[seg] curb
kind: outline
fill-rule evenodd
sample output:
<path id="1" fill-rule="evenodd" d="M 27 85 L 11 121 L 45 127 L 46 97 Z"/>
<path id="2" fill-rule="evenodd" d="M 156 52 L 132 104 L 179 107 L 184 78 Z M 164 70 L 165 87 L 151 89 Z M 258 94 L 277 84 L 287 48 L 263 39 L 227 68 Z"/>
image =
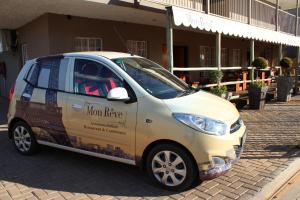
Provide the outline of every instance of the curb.
<path id="1" fill-rule="evenodd" d="M 262 190 L 253 197 L 253 200 L 257 200 L 268 199 L 272 197 L 274 193 L 275 193 L 291 178 L 300 170 L 300 158 L 296 158 L 288 167 L 273 180 L 269 183 L 264 186 Z"/>

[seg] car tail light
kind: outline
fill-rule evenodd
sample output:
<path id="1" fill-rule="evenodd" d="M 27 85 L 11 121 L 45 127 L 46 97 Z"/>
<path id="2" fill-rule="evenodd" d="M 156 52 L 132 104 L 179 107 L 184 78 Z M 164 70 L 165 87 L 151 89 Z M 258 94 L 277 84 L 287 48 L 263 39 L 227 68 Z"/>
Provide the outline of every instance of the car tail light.
<path id="1" fill-rule="evenodd" d="M 9 103 L 12 99 L 14 92 L 15 87 L 15 83 L 14 82 L 11 86 L 9 93 L 9 98 L 8 96 L 9 101 Z"/>

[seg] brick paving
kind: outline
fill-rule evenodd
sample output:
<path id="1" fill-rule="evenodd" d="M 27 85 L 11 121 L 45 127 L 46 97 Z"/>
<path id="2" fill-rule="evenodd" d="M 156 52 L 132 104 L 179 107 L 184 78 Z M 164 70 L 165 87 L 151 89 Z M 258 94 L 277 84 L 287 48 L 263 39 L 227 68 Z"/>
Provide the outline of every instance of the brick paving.
<path id="1" fill-rule="evenodd" d="M 0 125 L 0 200 L 9 200 L 13 199 L 20 200 L 61 200 L 66 199 L 70 200 L 113 199 L 207 199 L 215 200 L 236 199 L 250 199 L 256 194 L 269 182 L 281 173 L 295 158 L 300 157 L 300 150 L 297 146 L 300 140 L 300 97 L 299 99 L 286 104 L 268 104 L 264 111 L 258 111 L 242 110 L 241 114 L 249 130 L 244 153 L 241 160 L 226 174 L 214 180 L 204 182 L 190 190 L 180 193 L 174 193 L 152 186 L 145 175 L 135 167 L 118 163 L 51 148 L 43 147 L 41 152 L 34 156 L 21 156 L 14 150 L 11 143 L 7 138 L 7 132 L 5 124 Z"/>

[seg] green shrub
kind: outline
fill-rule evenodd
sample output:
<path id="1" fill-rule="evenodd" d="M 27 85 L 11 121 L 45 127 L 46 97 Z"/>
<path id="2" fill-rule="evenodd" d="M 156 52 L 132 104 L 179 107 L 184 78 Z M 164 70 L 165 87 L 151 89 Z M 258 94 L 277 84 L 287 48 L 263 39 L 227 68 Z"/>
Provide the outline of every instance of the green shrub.
<path id="1" fill-rule="evenodd" d="M 216 95 L 221 96 L 222 94 L 227 92 L 227 88 L 225 85 L 223 86 L 212 87 L 210 90 L 211 93 Z"/>
<path id="2" fill-rule="evenodd" d="M 280 66 L 284 69 L 292 68 L 293 64 L 293 63 L 292 59 L 288 57 L 283 57 L 285 58 L 281 59 L 280 64 Z"/>
<path id="3" fill-rule="evenodd" d="M 253 64 L 251 65 L 257 69 L 264 69 L 268 67 L 268 62 L 265 58 L 261 57 L 257 57 L 252 63 Z"/>
<path id="4" fill-rule="evenodd" d="M 290 76 L 293 65 L 293 61 L 292 59 L 288 57 L 283 57 L 285 58 L 281 59 L 280 64 L 284 76 Z"/>
<path id="5" fill-rule="evenodd" d="M 214 71 L 210 71 L 209 74 L 209 78 L 211 83 L 216 83 L 221 82 L 221 81 L 223 77 L 223 72 L 221 71 L 216 70 Z"/>
<path id="6" fill-rule="evenodd" d="M 254 86 L 256 87 L 259 88 L 265 87 L 263 86 L 265 85 L 263 81 L 257 81 L 250 84 Z"/>

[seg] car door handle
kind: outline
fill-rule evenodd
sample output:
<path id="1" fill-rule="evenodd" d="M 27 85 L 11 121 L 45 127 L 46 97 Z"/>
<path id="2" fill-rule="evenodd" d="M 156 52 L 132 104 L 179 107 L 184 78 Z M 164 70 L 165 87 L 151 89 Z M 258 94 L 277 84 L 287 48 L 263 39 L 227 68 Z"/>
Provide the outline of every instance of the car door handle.
<path id="1" fill-rule="evenodd" d="M 82 106 L 78 104 L 72 104 L 72 108 L 78 110 L 82 109 Z"/>

